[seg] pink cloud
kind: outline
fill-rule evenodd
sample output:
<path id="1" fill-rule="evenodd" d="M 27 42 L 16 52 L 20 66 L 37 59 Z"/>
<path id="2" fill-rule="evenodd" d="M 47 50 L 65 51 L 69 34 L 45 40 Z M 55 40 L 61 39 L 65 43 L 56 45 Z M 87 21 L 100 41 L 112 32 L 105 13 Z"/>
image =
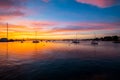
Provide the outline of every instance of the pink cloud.
<path id="1" fill-rule="evenodd" d="M 30 23 L 35 26 L 52 26 L 57 25 L 57 22 L 49 22 L 45 21 L 47 22 L 41 21 L 34 21 Z"/>
<path id="2" fill-rule="evenodd" d="M 23 24 L 21 25 L 31 28 L 35 30 L 35 29 L 42 32 L 50 30 L 52 30 L 52 28 L 58 26 L 59 24 L 59 22 L 45 21 L 41 21 L 27 20 L 21 20 L 19 21 L 14 23 L 18 25 L 19 25 Z"/>
<path id="3" fill-rule="evenodd" d="M 18 25 L 23 24 L 28 24 L 24 26 L 32 27 L 41 31 L 42 30 L 50 32 L 64 32 L 68 31 L 66 32 L 79 31 L 90 31 L 94 30 L 92 31 L 97 30 L 115 30 L 119 29 L 120 31 L 120 23 L 119 22 L 109 23 L 101 23 L 97 22 L 99 23 L 91 22 L 72 22 L 74 23 L 70 22 L 71 23 L 67 22 L 59 22 L 45 21 L 34 21 L 26 20 L 28 21 L 22 20 L 24 21 L 21 21 L 17 23 Z"/>
<path id="4" fill-rule="evenodd" d="M 25 16 L 25 13 L 20 10 L 9 10 L 11 11 L 7 10 L 9 11 L 3 11 L 5 10 L 2 11 L 1 9 L 0 16 L 0 20 L 7 20 L 8 18 L 8 20 L 16 17 L 20 17 Z"/>
<path id="5" fill-rule="evenodd" d="M 12 19 L 13 18 L 25 16 L 26 12 L 24 12 L 28 9 L 25 7 L 25 2 L 28 0 L 0 0 L 0 20 Z"/>
<path id="6" fill-rule="evenodd" d="M 0 16 L 7 16 L 5 15 L 12 16 L 20 16 L 24 15 L 24 13 L 18 10 L 13 10 L 11 11 L 4 11 L 0 12 Z"/>
<path id="7" fill-rule="evenodd" d="M 93 5 L 101 8 L 104 8 L 112 6 L 118 4 L 119 1 L 117 0 L 76 0 L 77 2 L 87 4 Z"/>
<path id="8" fill-rule="evenodd" d="M 23 26 L 27 28 L 24 30 L 29 30 L 33 31 L 32 30 L 34 31 L 35 29 L 41 32 L 46 32 L 50 33 L 59 32 L 67 32 L 82 31 L 86 31 L 84 32 L 88 31 L 101 30 L 120 30 L 120 24 L 119 22 L 107 23 L 108 22 L 104 23 L 101 23 L 97 22 L 99 23 L 93 22 L 72 22 L 74 23 L 70 22 L 61 22 L 47 21 L 41 21 L 27 20 L 20 20 L 19 22 L 19 19 L 17 23 L 17 20 L 14 25 Z"/>
<path id="9" fill-rule="evenodd" d="M 0 0 L 0 8 L 5 8 L 3 9 L 8 8 L 14 8 L 21 7 L 25 4 L 22 3 L 24 3 L 28 0 Z"/>
<path id="10" fill-rule="evenodd" d="M 59 22 L 46 21 L 40 21 L 28 20 L 24 20 L 22 21 L 18 21 L 17 24 L 29 24 L 29 26 L 35 26 L 42 27 L 46 27 L 55 26 L 59 24 Z"/>
<path id="11" fill-rule="evenodd" d="M 81 31 L 86 31 L 84 32 L 88 31 L 101 30 L 120 30 L 120 29 L 119 25 L 120 27 L 120 23 L 91 23 L 83 22 L 81 23 L 63 23 L 64 25 L 64 27 L 57 27 L 53 28 L 50 32 L 68 32 Z"/>

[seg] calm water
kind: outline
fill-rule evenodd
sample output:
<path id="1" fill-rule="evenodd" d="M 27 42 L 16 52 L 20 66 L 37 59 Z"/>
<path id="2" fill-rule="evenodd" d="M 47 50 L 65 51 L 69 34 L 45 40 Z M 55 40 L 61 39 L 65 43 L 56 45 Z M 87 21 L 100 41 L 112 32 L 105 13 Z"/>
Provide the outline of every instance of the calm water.
<path id="1" fill-rule="evenodd" d="M 116 44 L 109 42 L 100 42 L 100 44 L 95 46 L 96 45 L 91 45 L 90 42 L 82 42 L 79 44 L 72 44 L 69 42 L 51 42 L 45 43 L 47 42 L 43 42 L 36 44 L 31 43 L 33 42 L 28 42 L 22 43 L 18 42 L 14 42 L 12 43 L 0 43 L 0 80 L 120 80 L 120 44 Z"/>

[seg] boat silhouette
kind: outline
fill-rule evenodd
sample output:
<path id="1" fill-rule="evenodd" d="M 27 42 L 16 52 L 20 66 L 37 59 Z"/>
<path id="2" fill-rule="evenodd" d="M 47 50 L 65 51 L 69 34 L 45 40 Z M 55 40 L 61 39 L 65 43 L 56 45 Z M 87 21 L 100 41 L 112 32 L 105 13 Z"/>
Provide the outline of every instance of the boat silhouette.
<path id="1" fill-rule="evenodd" d="M 10 39 L 12 40 L 8 40 L 8 27 L 9 29 L 8 24 L 7 22 L 6 33 L 6 38 L 2 38 L 1 37 L 0 42 L 14 42 L 14 40 Z"/>
<path id="2" fill-rule="evenodd" d="M 31 41 L 34 43 L 39 43 L 39 40 L 37 38 L 37 31 L 35 31 L 35 40 Z"/>
<path id="3" fill-rule="evenodd" d="M 71 43 L 73 43 L 77 44 L 81 42 L 77 39 L 77 32 L 76 34 L 76 39 L 71 41 L 73 42 Z"/>
<path id="4" fill-rule="evenodd" d="M 94 32 L 95 38 L 95 40 L 94 38 L 91 42 L 92 45 L 98 45 L 99 44 L 97 39 L 96 41 L 96 35 Z"/>
<path id="5" fill-rule="evenodd" d="M 99 44 L 98 41 L 94 40 L 92 40 L 91 44 L 94 45 L 98 45 Z"/>

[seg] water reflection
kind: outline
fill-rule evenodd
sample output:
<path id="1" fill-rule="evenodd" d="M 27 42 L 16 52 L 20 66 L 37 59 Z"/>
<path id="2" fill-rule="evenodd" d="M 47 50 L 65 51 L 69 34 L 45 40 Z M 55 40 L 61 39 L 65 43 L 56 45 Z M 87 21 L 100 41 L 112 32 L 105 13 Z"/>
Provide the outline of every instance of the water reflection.
<path id="1" fill-rule="evenodd" d="M 20 42 L 15 42 L 13 43 L 0 43 L 0 80 L 60 80 L 58 79 L 67 80 L 99 80 L 97 79 L 103 80 L 107 80 L 107 79 L 111 80 L 114 78 L 118 78 L 120 79 L 118 75 L 119 75 L 120 67 L 120 48 L 119 50 L 120 45 L 118 43 L 117 45 L 109 42 L 102 42 L 98 45 L 91 45 L 90 42 L 82 42 L 79 44 L 72 44 L 68 42 L 43 42 L 35 44 L 34 44 L 31 42 L 26 42 L 21 44 Z"/>

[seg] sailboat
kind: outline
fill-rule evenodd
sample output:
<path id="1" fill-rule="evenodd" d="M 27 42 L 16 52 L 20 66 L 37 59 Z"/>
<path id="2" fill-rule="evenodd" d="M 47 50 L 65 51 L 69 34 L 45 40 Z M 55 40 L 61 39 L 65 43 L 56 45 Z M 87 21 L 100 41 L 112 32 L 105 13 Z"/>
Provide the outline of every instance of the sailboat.
<path id="1" fill-rule="evenodd" d="M 94 32 L 95 37 L 94 41 L 93 39 L 91 43 L 93 45 L 98 45 L 98 41 L 96 39 L 95 41 L 96 37 L 96 34 Z"/>
<path id="2" fill-rule="evenodd" d="M 24 43 L 24 39 L 19 42 Z"/>
<path id="3" fill-rule="evenodd" d="M 33 43 L 39 43 L 39 41 L 37 40 L 33 40 Z"/>
<path id="4" fill-rule="evenodd" d="M 81 42 L 77 39 L 77 32 L 76 34 L 76 39 L 71 42 L 77 44 Z"/>
<path id="5" fill-rule="evenodd" d="M 32 41 L 34 42 L 32 43 L 39 43 L 39 40 L 37 40 L 37 32 L 36 30 L 35 35 L 36 39 Z"/>
<path id="6" fill-rule="evenodd" d="M 24 43 L 24 38 L 19 41 L 22 43 Z"/>
<path id="7" fill-rule="evenodd" d="M 96 45 L 98 45 L 98 41 L 94 40 L 92 40 L 91 44 Z"/>
<path id="8" fill-rule="evenodd" d="M 2 38 L 1 37 L 0 42 L 8 42 L 8 24 L 7 22 L 6 32 L 7 30 L 6 34 L 6 38 Z"/>

